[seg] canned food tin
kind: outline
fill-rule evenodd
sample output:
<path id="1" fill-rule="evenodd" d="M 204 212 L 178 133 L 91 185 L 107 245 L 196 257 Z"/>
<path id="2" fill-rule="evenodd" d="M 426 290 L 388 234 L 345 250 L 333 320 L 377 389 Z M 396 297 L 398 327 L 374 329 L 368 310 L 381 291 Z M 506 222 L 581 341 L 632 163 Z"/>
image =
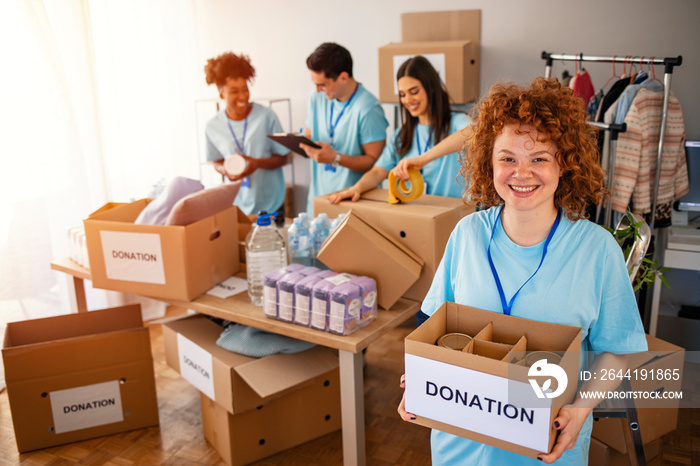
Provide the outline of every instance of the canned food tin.
<path id="1" fill-rule="evenodd" d="M 443 347 L 454 350 L 461 351 L 472 341 L 472 337 L 462 333 L 448 333 L 439 337 L 436 344 Z"/>

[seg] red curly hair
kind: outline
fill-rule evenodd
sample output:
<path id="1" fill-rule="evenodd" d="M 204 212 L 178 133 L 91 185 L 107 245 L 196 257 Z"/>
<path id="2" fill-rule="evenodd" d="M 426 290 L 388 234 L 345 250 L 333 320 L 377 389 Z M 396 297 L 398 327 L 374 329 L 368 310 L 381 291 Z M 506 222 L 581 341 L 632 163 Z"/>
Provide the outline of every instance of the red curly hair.
<path id="1" fill-rule="evenodd" d="M 219 88 L 224 86 L 228 78 L 244 78 L 248 83 L 252 82 L 255 76 L 255 69 L 251 64 L 249 57 L 243 54 L 237 55 L 231 52 L 226 52 L 214 58 L 208 59 L 204 69 L 207 84 L 214 84 Z"/>
<path id="2" fill-rule="evenodd" d="M 599 204 L 609 193 L 604 185 L 604 174 L 599 162 L 599 153 L 595 137 L 596 129 L 586 123 L 586 114 L 580 103 L 580 99 L 574 97 L 571 89 L 562 87 L 556 79 L 549 80 L 539 77 L 526 88 L 510 83 L 495 84 L 475 109 L 472 125 L 467 129 L 466 149 L 462 155 L 461 175 L 472 182 L 467 192 L 474 201 L 481 202 L 484 208 L 504 204 L 494 187 L 492 154 L 496 137 L 502 133 L 506 125 L 515 124 L 519 128 L 525 124 L 536 128 L 541 142 L 553 142 L 557 148 L 556 159 L 561 169 L 561 176 L 554 197 L 555 207 L 564 209 L 564 214 L 573 221 L 587 217 L 586 208 L 589 203 Z"/>

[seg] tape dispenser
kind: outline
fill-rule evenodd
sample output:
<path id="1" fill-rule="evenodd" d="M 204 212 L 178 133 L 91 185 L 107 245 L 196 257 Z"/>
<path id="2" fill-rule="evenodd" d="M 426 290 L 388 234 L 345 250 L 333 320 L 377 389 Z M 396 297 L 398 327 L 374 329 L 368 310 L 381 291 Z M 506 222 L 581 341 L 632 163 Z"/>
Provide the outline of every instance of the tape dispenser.
<path id="1" fill-rule="evenodd" d="M 403 180 L 395 176 L 391 170 L 388 177 L 389 192 L 388 197 L 388 204 L 394 204 L 410 202 L 420 197 L 424 191 L 424 180 L 419 170 L 412 168 L 409 171 L 409 180 Z"/>

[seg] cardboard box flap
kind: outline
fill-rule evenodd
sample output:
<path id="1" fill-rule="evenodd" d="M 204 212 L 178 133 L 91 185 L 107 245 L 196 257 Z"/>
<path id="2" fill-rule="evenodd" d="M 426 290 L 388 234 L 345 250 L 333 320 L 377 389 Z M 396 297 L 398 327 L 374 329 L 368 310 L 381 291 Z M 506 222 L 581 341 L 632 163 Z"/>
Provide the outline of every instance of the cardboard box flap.
<path id="1" fill-rule="evenodd" d="M 90 214 L 88 218 L 92 217 L 120 206 L 126 205 L 128 203 L 126 203 L 109 202 Z"/>
<path id="2" fill-rule="evenodd" d="M 131 203 L 109 203 L 91 214 L 89 216 L 85 221 L 96 220 L 101 220 L 133 223 L 141 212 L 153 199 L 141 199 Z"/>
<path id="3" fill-rule="evenodd" d="M 318 346 L 302 352 L 293 354 L 276 354 L 240 365 L 234 369 L 242 378 L 262 399 L 284 392 L 301 385 L 316 377 L 335 369 L 339 365 L 337 352 L 328 348 Z"/>
<path id="4" fill-rule="evenodd" d="M 351 209 L 347 216 L 342 220 L 341 225 L 350 221 L 351 216 L 354 216 L 368 227 L 373 230 L 395 246 L 397 248 L 406 254 L 411 259 L 415 262 L 422 268 L 425 264 L 423 260 L 409 249 L 383 230 L 368 221 L 355 211 Z M 334 230 L 334 234 L 340 230 L 340 224 L 339 227 Z"/>
<path id="5" fill-rule="evenodd" d="M 255 361 L 257 359 L 229 351 L 220 347 L 216 343 L 224 328 L 212 321 L 205 315 L 198 314 L 194 315 L 188 315 L 163 324 L 177 333 L 193 342 L 228 367 L 233 367 Z M 176 358 L 172 363 L 177 365 L 176 369 L 179 370 L 179 362 Z"/>
<path id="6" fill-rule="evenodd" d="M 140 304 L 126 306 L 102 310 L 98 313 L 82 313 L 58 316 L 26 321 L 8 323 L 2 348 L 16 347 L 79 337 L 143 327 Z"/>

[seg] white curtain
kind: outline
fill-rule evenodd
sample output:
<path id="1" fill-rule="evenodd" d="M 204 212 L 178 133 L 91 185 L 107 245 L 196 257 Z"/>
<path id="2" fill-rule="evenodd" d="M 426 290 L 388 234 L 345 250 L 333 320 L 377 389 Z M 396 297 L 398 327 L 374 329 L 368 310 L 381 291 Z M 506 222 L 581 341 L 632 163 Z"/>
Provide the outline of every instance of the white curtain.
<path id="1" fill-rule="evenodd" d="M 67 277 L 50 269 L 50 260 L 68 256 L 67 229 L 80 225 L 87 215 L 109 201 L 124 202 L 147 196 L 153 184 L 176 175 L 199 178 L 195 116 L 195 94 L 204 75 L 197 56 L 194 0 L 3 0 L 0 4 L 0 156 L 0 332 L 9 321 L 71 313 Z M 88 308 L 95 309 L 119 304 L 126 300 L 121 294 L 91 291 L 88 296 Z"/>

